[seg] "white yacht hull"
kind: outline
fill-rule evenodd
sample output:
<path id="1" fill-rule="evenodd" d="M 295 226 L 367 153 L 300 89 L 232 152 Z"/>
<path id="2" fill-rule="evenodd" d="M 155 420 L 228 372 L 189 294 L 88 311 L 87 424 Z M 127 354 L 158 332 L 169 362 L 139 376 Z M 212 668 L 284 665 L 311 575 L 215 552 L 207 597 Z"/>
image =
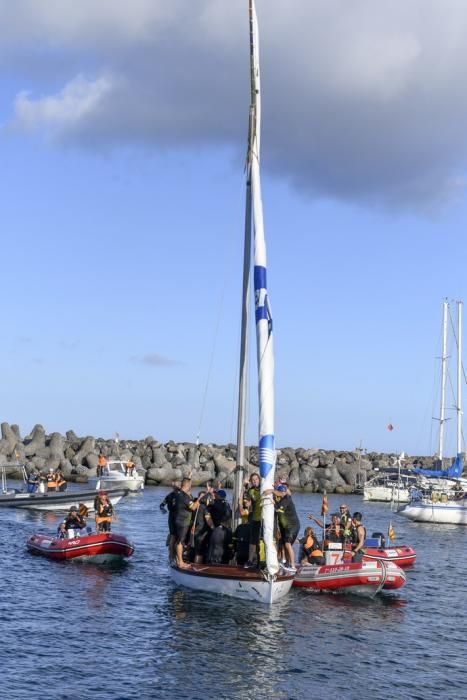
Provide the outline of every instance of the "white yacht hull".
<path id="1" fill-rule="evenodd" d="M 411 503 L 399 510 L 400 515 L 416 522 L 422 522 L 444 524 L 467 525 L 467 503 L 463 502 L 431 503 Z"/>
<path id="2" fill-rule="evenodd" d="M 238 598 L 268 605 L 274 604 L 290 591 L 293 581 L 293 576 L 284 576 L 273 581 L 269 581 L 259 576 L 252 578 L 243 577 L 240 567 L 236 577 L 234 570 L 231 577 L 212 575 L 213 566 L 195 565 L 191 569 L 183 570 L 170 566 L 171 575 L 175 583 L 195 590 Z M 232 567 L 235 571 L 238 567 Z"/>
<path id="3" fill-rule="evenodd" d="M 144 478 L 140 476 L 136 477 L 126 477 L 123 475 L 115 475 L 117 476 L 109 475 L 111 476 L 95 477 L 88 479 L 88 484 L 96 490 L 118 488 L 125 488 L 132 492 L 136 492 L 144 489 Z"/>

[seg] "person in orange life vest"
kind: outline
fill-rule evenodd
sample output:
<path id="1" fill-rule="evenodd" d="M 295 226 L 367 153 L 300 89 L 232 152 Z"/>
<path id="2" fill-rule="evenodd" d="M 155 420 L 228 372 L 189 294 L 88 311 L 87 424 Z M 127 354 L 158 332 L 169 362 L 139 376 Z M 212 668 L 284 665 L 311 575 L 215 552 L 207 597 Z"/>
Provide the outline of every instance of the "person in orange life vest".
<path id="1" fill-rule="evenodd" d="M 325 563 L 324 555 L 320 545 L 312 527 L 307 527 L 304 531 L 304 536 L 300 539 L 301 548 L 300 561 L 302 565 L 307 564 L 312 564 L 321 565 Z"/>
<path id="2" fill-rule="evenodd" d="M 135 465 L 136 464 L 132 461 L 131 457 L 127 462 L 125 466 L 125 475 L 132 478 Z"/>
<path id="3" fill-rule="evenodd" d="M 103 453 L 100 453 L 98 459 L 97 471 L 96 472 L 97 476 L 99 477 L 103 476 L 104 472 L 104 470 L 107 466 L 107 459 Z"/>
<path id="4" fill-rule="evenodd" d="M 107 492 L 99 492 L 98 496 L 96 500 L 95 509 L 96 513 L 95 518 L 97 532 L 110 532 L 113 518 L 113 507 L 106 493 Z"/>

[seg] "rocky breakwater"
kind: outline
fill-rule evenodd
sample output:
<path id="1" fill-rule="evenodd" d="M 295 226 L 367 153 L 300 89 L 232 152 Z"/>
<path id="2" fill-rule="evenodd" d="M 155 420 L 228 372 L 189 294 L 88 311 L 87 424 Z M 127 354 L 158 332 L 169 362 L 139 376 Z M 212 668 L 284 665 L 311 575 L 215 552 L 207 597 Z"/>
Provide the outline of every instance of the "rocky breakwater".
<path id="1" fill-rule="evenodd" d="M 210 479 L 216 479 L 226 487 L 232 487 L 236 465 L 236 446 L 232 444 L 227 445 L 160 442 L 151 436 L 141 440 L 110 440 L 88 436 L 79 438 L 71 429 L 64 435 L 57 432 L 47 434 L 43 426 L 37 424 L 30 434 L 22 439 L 19 426 L 1 423 L 0 464 L 15 463 L 24 464 L 28 470 L 33 468 L 40 471 L 60 468 L 68 481 L 86 482 L 89 477 L 96 475 L 98 456 L 101 452 L 110 459 L 133 460 L 139 472 L 144 472 L 146 484 L 169 486 L 174 478 L 191 477 L 195 487 L 203 485 Z M 286 477 L 292 489 L 309 492 L 352 493 L 358 483 L 370 478 L 379 469 L 390 466 L 395 463 L 397 456 L 377 453 L 362 454 L 351 452 L 286 447 L 277 450 L 277 474 Z M 258 451 L 256 447 L 246 449 L 246 468 L 249 474 L 258 470 Z M 433 467 L 433 457 L 413 457 L 406 460 L 406 466 Z M 22 476 L 19 470 L 15 476 Z"/>

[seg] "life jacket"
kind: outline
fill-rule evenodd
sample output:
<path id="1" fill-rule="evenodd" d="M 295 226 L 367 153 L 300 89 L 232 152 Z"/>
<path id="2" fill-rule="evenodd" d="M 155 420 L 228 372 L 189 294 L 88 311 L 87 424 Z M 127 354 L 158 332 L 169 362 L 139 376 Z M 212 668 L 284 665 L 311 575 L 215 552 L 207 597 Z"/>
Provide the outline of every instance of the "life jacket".
<path id="1" fill-rule="evenodd" d="M 323 553 L 316 539 L 312 537 L 307 537 L 306 541 L 303 544 L 303 549 L 305 553 L 308 557 L 324 557 Z"/>
<path id="2" fill-rule="evenodd" d="M 98 459 L 98 465 L 100 466 L 104 466 L 107 464 L 107 460 L 105 456 L 101 455 Z"/>

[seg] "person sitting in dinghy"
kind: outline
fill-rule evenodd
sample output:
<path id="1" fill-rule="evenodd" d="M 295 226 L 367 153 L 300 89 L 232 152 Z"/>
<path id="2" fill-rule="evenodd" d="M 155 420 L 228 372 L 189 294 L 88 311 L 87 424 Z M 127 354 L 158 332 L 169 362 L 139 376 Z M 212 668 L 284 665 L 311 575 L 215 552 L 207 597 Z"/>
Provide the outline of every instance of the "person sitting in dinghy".
<path id="1" fill-rule="evenodd" d="M 303 565 L 308 564 L 323 565 L 325 562 L 325 558 L 320 544 L 312 527 L 309 526 L 305 528 L 303 537 L 299 541 L 301 545 L 300 556 L 300 563 Z"/>
<path id="2" fill-rule="evenodd" d="M 64 526 L 66 531 L 73 530 L 81 530 L 86 526 L 86 522 L 84 518 L 80 515 L 79 510 L 77 506 L 72 506 L 69 511 L 67 516 L 64 522 Z"/>
<path id="3" fill-rule="evenodd" d="M 362 514 L 358 512 L 354 512 L 352 519 L 352 523 L 355 531 L 355 536 L 356 542 L 352 546 L 352 560 L 354 563 L 361 562 L 365 553 L 365 549 L 364 547 L 366 536 L 366 529 L 362 523 Z"/>

